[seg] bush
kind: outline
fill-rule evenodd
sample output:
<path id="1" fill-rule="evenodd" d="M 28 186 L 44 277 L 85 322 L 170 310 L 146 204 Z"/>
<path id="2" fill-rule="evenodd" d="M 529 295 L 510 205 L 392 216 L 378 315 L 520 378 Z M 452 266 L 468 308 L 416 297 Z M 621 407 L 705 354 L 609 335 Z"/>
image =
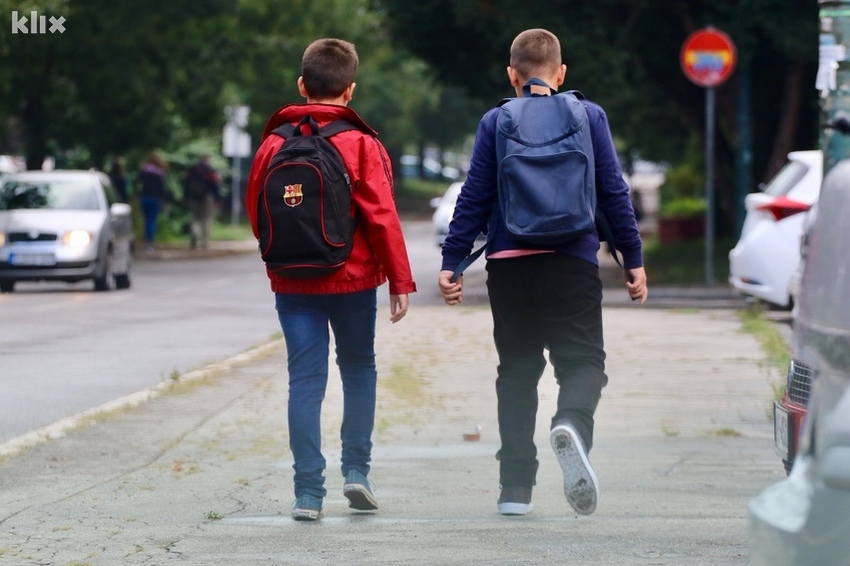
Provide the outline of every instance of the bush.
<path id="1" fill-rule="evenodd" d="M 665 202 L 661 206 L 659 213 L 662 218 L 687 218 L 704 217 L 706 209 L 706 200 L 702 198 L 681 197 Z"/>
<path id="2" fill-rule="evenodd" d="M 673 167 L 667 171 L 664 182 L 660 188 L 660 194 L 662 207 L 666 203 L 681 199 L 699 199 L 704 197 L 705 189 L 705 181 L 703 172 L 694 165 L 689 163 L 684 163 Z"/>

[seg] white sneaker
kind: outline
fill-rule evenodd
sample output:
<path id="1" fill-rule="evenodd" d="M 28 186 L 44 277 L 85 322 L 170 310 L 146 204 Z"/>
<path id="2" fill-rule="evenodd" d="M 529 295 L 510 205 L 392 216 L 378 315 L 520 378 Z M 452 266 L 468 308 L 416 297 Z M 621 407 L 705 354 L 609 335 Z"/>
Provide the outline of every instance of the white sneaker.
<path id="1" fill-rule="evenodd" d="M 564 482 L 564 491 L 568 502 L 577 513 L 584 515 L 592 514 L 596 509 L 599 491 L 598 481 L 588 459 L 586 451 L 581 440 L 574 427 L 570 424 L 562 423 L 554 427 L 550 433 L 550 442 L 563 472 Z"/>
<path id="2" fill-rule="evenodd" d="M 531 502 L 532 489 L 519 486 L 503 486 L 498 503 L 498 509 L 500 514 L 507 516 L 522 516 L 527 514 L 532 510 L 533 506 Z"/>

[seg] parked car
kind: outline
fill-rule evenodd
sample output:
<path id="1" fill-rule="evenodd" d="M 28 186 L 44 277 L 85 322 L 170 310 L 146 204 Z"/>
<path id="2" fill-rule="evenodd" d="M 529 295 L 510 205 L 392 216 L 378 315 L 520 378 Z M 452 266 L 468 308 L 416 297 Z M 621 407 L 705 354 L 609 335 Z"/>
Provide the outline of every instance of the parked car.
<path id="1" fill-rule="evenodd" d="M 794 307 L 792 310 L 792 321 L 796 316 L 797 306 L 799 302 L 799 297 L 802 277 L 808 245 L 809 238 L 812 228 L 817 217 L 818 202 L 815 202 L 806 214 L 803 223 L 800 245 L 800 261 L 795 271 L 792 275 L 789 285 L 791 298 Z"/>
<path id="2" fill-rule="evenodd" d="M 739 293 L 760 299 L 780 308 L 792 308 L 791 280 L 800 262 L 800 244 L 806 211 L 818 200 L 823 174 L 823 156 L 820 150 L 790 152 L 788 162 L 761 191 L 747 195 L 745 199 L 746 215 L 739 241 L 729 254 L 730 266 L 730 283 Z"/>
<path id="3" fill-rule="evenodd" d="M 847 564 L 850 556 L 850 300 L 850 229 L 847 220 L 850 216 L 850 159 L 836 165 L 825 178 L 819 203 L 817 217 L 810 233 L 805 266 L 803 271 L 797 317 L 794 326 L 793 356 L 797 365 L 806 367 L 809 374 L 811 396 L 803 402 L 802 430 L 797 429 L 795 418 L 787 418 L 787 428 L 782 426 L 785 403 L 777 404 L 776 448 L 797 449 L 793 465 L 787 478 L 769 487 L 751 501 L 749 506 L 751 553 L 751 565 L 758 566 Z"/>
<path id="4" fill-rule="evenodd" d="M 442 246 L 448 234 L 449 225 L 453 216 L 455 206 L 463 184 L 462 182 L 453 182 L 447 189 L 442 197 L 435 197 L 430 203 L 435 210 L 432 216 L 432 220 L 435 232 L 435 240 L 438 246 Z"/>
<path id="5" fill-rule="evenodd" d="M 424 178 L 432 180 L 455 180 L 459 178 L 461 174 L 457 168 L 448 166 L 441 165 L 436 159 L 429 157 L 425 157 L 420 168 L 420 159 L 418 156 L 405 154 L 400 157 L 401 173 L 401 177 L 419 177 L 420 173 Z"/>
<path id="6" fill-rule="evenodd" d="M 94 171 L 26 171 L 6 175 L 0 181 L 0 292 L 11 293 L 19 281 L 54 281 L 75 282 L 92 279 L 95 289 L 101 291 L 113 288 L 130 288 L 134 246 L 130 205 L 120 202 L 107 175 Z"/>

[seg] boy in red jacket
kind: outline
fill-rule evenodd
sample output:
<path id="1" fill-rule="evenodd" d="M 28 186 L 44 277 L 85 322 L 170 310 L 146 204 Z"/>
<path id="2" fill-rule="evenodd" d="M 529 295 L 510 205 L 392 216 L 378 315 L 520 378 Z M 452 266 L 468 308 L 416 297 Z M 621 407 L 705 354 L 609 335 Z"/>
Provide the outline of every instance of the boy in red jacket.
<path id="1" fill-rule="evenodd" d="M 320 413 L 328 379 L 329 327 L 333 330 L 344 395 L 341 470 L 345 479 L 343 492 L 353 510 L 374 511 L 378 507 L 367 477 L 370 467 L 376 396 L 375 336 L 377 301 L 376 288 L 389 280 L 390 319 L 394 324 L 406 315 L 409 304 L 408 294 L 416 291 L 394 200 L 391 162 L 373 130 L 347 105 L 352 97 L 359 60 L 353 44 L 337 39 L 319 39 L 306 48 L 302 60 L 302 73 L 297 82 L 300 94 L 308 100 L 306 104 L 289 104 L 277 110 L 266 125 L 261 146 L 256 152 L 247 186 L 246 208 L 255 236 L 259 237 L 258 224 L 258 200 L 267 166 L 285 140 L 270 132 L 286 122 L 296 124 L 308 113 L 320 125 L 342 118 L 362 129 L 345 131 L 328 138 L 342 157 L 350 178 L 357 221 L 351 253 L 343 267 L 328 275 L 310 279 L 285 278 L 267 270 L 287 348 L 289 381 L 288 415 L 290 446 L 293 456 L 295 502 L 291 515 L 297 520 L 317 520 L 321 515 L 325 490 L 323 472 L 327 463 L 321 452 Z"/>

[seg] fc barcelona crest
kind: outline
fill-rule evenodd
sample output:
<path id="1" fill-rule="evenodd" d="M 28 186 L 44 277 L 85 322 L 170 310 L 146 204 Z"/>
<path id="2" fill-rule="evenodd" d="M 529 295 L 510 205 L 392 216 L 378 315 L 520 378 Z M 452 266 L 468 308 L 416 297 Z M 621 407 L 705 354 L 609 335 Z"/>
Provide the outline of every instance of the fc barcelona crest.
<path id="1" fill-rule="evenodd" d="M 291 207 L 295 207 L 301 204 L 303 200 L 302 184 L 294 184 L 292 185 L 286 185 L 283 197 L 285 204 Z"/>

